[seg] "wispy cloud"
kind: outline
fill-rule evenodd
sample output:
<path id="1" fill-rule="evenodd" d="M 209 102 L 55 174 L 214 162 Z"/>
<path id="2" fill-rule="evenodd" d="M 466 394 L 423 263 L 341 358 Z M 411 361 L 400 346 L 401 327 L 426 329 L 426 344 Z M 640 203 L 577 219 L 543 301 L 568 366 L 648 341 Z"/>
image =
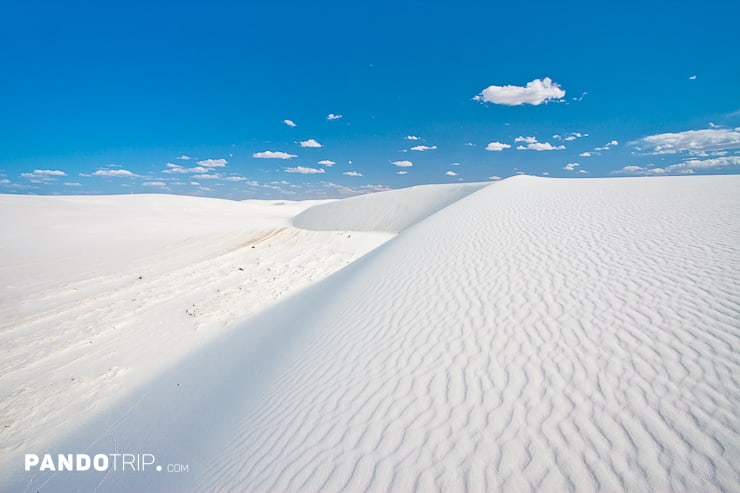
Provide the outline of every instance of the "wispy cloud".
<path id="1" fill-rule="evenodd" d="M 342 118 L 343 116 L 344 115 L 331 113 L 327 115 L 326 119 L 329 120 L 337 120 Z"/>
<path id="2" fill-rule="evenodd" d="M 672 154 L 683 151 L 707 151 L 740 148 L 740 128 L 731 129 L 717 128 L 699 129 L 673 133 L 666 133 L 651 135 L 632 143 L 639 149 L 655 154 Z"/>
<path id="3" fill-rule="evenodd" d="M 494 181 L 502 180 L 500 176 L 493 175 L 495 176 L 491 176 L 487 179 Z"/>
<path id="4" fill-rule="evenodd" d="M 587 151 L 586 152 L 580 153 L 579 156 L 582 157 L 591 157 L 592 155 L 592 153 Z"/>
<path id="5" fill-rule="evenodd" d="M 197 165 L 198 164 L 204 167 L 210 168 L 217 167 L 224 167 L 229 162 L 225 159 L 207 159 L 205 160 L 197 161 Z"/>
<path id="6" fill-rule="evenodd" d="M 518 146 L 516 150 L 525 150 L 546 151 L 562 150 L 566 148 L 564 145 L 554 146 L 547 142 L 544 143 L 536 142 L 534 143 L 530 143 L 525 146 Z"/>
<path id="7" fill-rule="evenodd" d="M 24 175 L 37 176 L 52 176 L 56 177 L 61 176 L 67 176 L 67 174 L 60 170 L 50 170 L 40 169 L 42 170 L 37 169 L 30 173 L 24 173 Z"/>
<path id="8" fill-rule="evenodd" d="M 421 139 L 418 136 L 410 135 L 409 135 L 404 138 L 407 140 L 417 141 Z"/>
<path id="9" fill-rule="evenodd" d="M 126 178 L 138 177 L 140 176 L 128 170 L 124 169 L 99 169 L 92 173 L 93 176 L 112 177 L 121 177 Z"/>
<path id="10" fill-rule="evenodd" d="M 496 141 L 497 142 L 492 142 L 488 143 L 485 149 L 485 150 L 490 151 L 502 151 L 502 150 L 511 148 L 511 145 L 503 143 Z"/>
<path id="11" fill-rule="evenodd" d="M 520 136 L 515 138 L 515 142 L 534 143 L 538 142 L 537 141 L 536 137 L 531 136 L 523 137 L 525 136 Z"/>
<path id="12" fill-rule="evenodd" d="M 296 127 L 296 123 L 293 121 L 289 119 L 284 119 L 283 122 L 286 125 L 290 127 Z"/>
<path id="13" fill-rule="evenodd" d="M 353 171 L 349 171 L 347 172 L 341 173 L 346 176 L 361 177 L 363 176 L 363 174 L 359 172 Z"/>
<path id="14" fill-rule="evenodd" d="M 300 146 L 306 148 L 320 148 L 323 146 L 319 142 L 314 139 L 307 139 L 309 140 L 302 141 L 300 142 Z"/>
<path id="15" fill-rule="evenodd" d="M 318 161 L 317 164 L 330 167 L 336 164 L 334 161 L 328 160 L 320 160 L 322 161 Z"/>
<path id="16" fill-rule="evenodd" d="M 298 167 L 286 168 L 284 171 L 287 173 L 310 174 L 321 174 L 326 172 L 323 168 L 313 168 L 300 166 L 296 166 Z"/>
<path id="17" fill-rule="evenodd" d="M 167 168 L 161 172 L 168 174 L 174 174 L 172 173 L 183 174 L 208 173 L 209 169 L 201 166 L 189 168 L 183 167 L 179 165 L 172 163 L 166 163 Z"/>
<path id="18" fill-rule="evenodd" d="M 402 171 L 398 171 L 396 174 L 400 175 L 404 175 L 408 174 L 408 171 L 404 171 L 406 170 Z"/>
<path id="19" fill-rule="evenodd" d="M 297 155 L 291 154 L 285 152 L 279 151 L 265 151 L 261 152 L 256 152 L 251 156 L 255 158 L 268 159 L 281 159 L 285 160 L 297 157 Z"/>
<path id="20" fill-rule="evenodd" d="M 158 187 L 163 188 L 167 186 L 168 185 L 164 182 L 160 181 L 146 181 L 148 182 L 143 182 L 142 185 L 148 187 Z"/>
<path id="21" fill-rule="evenodd" d="M 574 162 L 573 163 L 569 163 L 565 165 L 563 169 L 570 171 L 574 171 L 581 164 Z"/>
<path id="22" fill-rule="evenodd" d="M 409 167 L 413 166 L 413 163 L 411 161 L 405 160 L 401 160 L 399 161 L 393 161 L 392 164 L 398 167 Z"/>
<path id="23" fill-rule="evenodd" d="M 433 146 L 419 145 L 411 148 L 411 150 L 416 151 L 422 151 L 433 150 L 437 149 L 437 145 Z"/>
<path id="24" fill-rule="evenodd" d="M 694 174 L 697 170 L 701 171 L 716 170 L 734 167 L 740 167 L 740 156 L 725 156 L 721 157 L 708 159 L 690 159 L 666 167 L 636 166 L 635 165 L 627 166 L 613 172 L 613 174 L 646 175 L 681 174 Z"/>
<path id="25" fill-rule="evenodd" d="M 193 159 L 190 156 L 186 155 L 180 155 L 182 156 L 178 156 L 177 159 L 184 160 L 188 160 Z"/>
<path id="26" fill-rule="evenodd" d="M 604 151 L 608 150 L 612 147 L 620 145 L 618 144 L 620 143 L 616 140 L 612 140 L 603 146 L 594 148 L 595 151 Z"/>
<path id="27" fill-rule="evenodd" d="M 512 106 L 527 104 L 532 105 L 538 105 L 553 100 L 560 100 L 565 96 L 566 92 L 561 88 L 559 84 L 552 81 L 548 76 L 543 79 L 535 79 L 527 83 L 525 87 L 510 85 L 502 86 L 490 85 L 473 99 L 483 102 Z"/>

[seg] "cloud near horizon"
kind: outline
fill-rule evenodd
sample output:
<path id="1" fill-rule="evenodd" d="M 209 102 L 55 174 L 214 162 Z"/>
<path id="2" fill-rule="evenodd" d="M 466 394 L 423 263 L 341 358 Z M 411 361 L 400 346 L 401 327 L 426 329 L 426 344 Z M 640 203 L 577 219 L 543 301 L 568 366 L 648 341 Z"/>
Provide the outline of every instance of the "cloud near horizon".
<path id="1" fill-rule="evenodd" d="M 527 83 L 525 87 L 512 85 L 500 86 L 492 85 L 484 89 L 481 93 L 473 98 L 478 101 L 510 106 L 516 106 L 525 104 L 534 105 L 539 105 L 554 100 L 560 100 L 565 96 L 566 92 L 562 89 L 558 83 L 553 82 L 551 78 L 545 77 L 543 80 L 535 79 Z"/>
<path id="2" fill-rule="evenodd" d="M 697 152 L 740 148 L 740 128 L 728 129 L 712 127 L 707 129 L 685 131 L 674 133 L 666 133 L 651 135 L 631 143 L 639 149 L 655 154 L 674 154 L 682 151 Z"/>

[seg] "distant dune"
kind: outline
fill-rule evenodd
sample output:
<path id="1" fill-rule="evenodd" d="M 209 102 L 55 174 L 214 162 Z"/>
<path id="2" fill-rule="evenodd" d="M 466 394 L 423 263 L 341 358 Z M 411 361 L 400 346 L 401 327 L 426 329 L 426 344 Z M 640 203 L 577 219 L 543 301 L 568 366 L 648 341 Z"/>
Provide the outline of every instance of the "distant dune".
<path id="1" fill-rule="evenodd" d="M 550 179 L 521 176 L 484 186 L 436 187 L 420 187 L 317 205 L 292 219 L 295 227 L 343 230 L 302 243 L 308 252 L 330 238 L 352 240 L 356 230 L 401 231 L 396 237 L 367 237 L 366 247 L 348 256 L 348 266 L 279 300 L 191 349 L 188 354 L 148 374 L 137 373 L 137 384 L 104 407 L 89 409 L 53 438 L 33 437 L 34 446 L 19 444 L 0 461 L 0 491 L 136 491 L 554 491 L 738 491 L 740 487 L 740 355 L 740 176 L 659 177 L 604 179 Z M 160 464 L 188 464 L 188 472 L 23 472 L 24 452 L 72 453 L 152 453 Z M 182 275 L 176 297 L 200 286 L 203 279 Z M 50 364 L 28 384 L 42 385 L 59 367 Z M 166 354 L 169 338 L 156 338 L 157 350 Z M 41 332 L 54 333 L 56 327 L 38 325 L 25 330 Z M 109 335 L 111 352 L 119 335 Z M 2 376 L 3 393 L 11 388 Z"/>

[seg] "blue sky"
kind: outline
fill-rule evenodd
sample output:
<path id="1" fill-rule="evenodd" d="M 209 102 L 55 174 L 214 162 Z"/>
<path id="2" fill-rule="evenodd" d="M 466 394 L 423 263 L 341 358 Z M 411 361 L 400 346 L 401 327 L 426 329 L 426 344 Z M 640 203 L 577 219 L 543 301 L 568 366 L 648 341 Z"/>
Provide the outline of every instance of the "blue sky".
<path id="1" fill-rule="evenodd" d="M 740 36 L 737 29 L 740 7 L 737 2 L 642 2 L 611 4 L 600 2 L 451 2 L 445 6 L 422 2 L 155 2 L 29 1 L 0 3 L 0 193 L 66 194 L 162 192 L 242 199 L 335 197 L 418 184 L 481 181 L 522 173 L 560 177 L 740 173 Z"/>

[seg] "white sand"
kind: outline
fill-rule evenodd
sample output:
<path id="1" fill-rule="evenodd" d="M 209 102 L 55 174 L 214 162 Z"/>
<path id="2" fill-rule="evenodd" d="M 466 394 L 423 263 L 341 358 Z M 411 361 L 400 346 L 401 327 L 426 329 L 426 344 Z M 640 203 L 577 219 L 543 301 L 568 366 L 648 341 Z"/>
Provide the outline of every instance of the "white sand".
<path id="1" fill-rule="evenodd" d="M 137 377 L 138 388 L 94 416 L 85 415 L 84 426 L 58 430 L 57 439 L 34 436 L 37 446 L 4 452 L 0 490 L 63 490 L 288 491 L 732 491 L 740 490 L 740 230 L 740 176 L 562 180 L 517 177 L 490 185 L 436 212 L 352 264 L 204 343 L 168 368 Z M 159 464 L 189 464 L 189 472 L 23 473 L 22 452 L 155 453 Z M 26 385 L 48 385 L 62 369 L 49 363 L 44 372 L 30 372 Z M 354 213 L 384 215 L 385 199 Z M 29 327 L 22 332 L 52 338 L 53 327 Z M 161 353 L 174 341 L 170 335 L 157 341 Z M 125 336 L 110 334 L 109 351 L 121 346 L 114 341 Z M 200 284 L 183 276 L 189 289 Z"/>

